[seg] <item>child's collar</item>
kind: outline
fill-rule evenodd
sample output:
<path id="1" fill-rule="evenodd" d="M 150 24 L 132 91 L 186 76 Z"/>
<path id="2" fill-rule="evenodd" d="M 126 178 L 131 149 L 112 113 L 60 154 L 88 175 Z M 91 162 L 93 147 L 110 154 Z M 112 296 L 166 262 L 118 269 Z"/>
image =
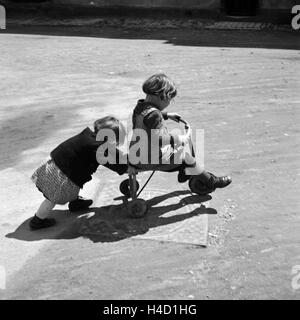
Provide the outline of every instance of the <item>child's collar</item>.
<path id="1" fill-rule="evenodd" d="M 138 104 L 142 104 L 146 106 L 147 104 L 147 106 L 149 105 L 155 108 L 160 111 L 161 111 L 159 107 L 159 106 L 152 102 L 147 101 L 144 99 L 140 99 L 139 101 L 138 99 Z"/>

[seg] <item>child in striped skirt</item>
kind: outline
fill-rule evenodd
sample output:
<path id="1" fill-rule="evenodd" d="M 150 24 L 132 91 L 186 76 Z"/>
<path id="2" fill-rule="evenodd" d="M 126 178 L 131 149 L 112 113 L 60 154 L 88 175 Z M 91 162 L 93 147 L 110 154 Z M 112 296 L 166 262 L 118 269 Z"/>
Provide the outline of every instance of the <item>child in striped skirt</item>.
<path id="1" fill-rule="evenodd" d="M 126 132 L 122 123 L 116 117 L 108 116 L 94 121 L 94 132 L 88 126 L 80 133 L 63 142 L 50 153 L 50 158 L 37 169 L 32 176 L 32 180 L 35 184 L 38 190 L 42 192 L 45 198 L 34 216 L 30 221 L 30 228 L 34 230 L 52 226 L 56 223 L 55 219 L 48 217 L 55 205 L 69 203 L 69 211 L 75 211 L 85 209 L 89 207 L 93 202 L 92 200 L 86 200 L 79 196 L 79 192 L 85 183 L 92 179 L 92 175 L 97 169 L 99 165 L 97 158 L 97 149 L 106 141 L 97 141 L 97 133 L 102 129 L 109 129 L 113 131 L 116 141 L 112 142 L 117 146 L 124 143 Z M 127 171 L 127 164 L 120 164 L 117 162 L 110 164 L 103 164 L 105 166 L 121 175 Z M 116 147 L 117 157 L 126 156 Z"/>

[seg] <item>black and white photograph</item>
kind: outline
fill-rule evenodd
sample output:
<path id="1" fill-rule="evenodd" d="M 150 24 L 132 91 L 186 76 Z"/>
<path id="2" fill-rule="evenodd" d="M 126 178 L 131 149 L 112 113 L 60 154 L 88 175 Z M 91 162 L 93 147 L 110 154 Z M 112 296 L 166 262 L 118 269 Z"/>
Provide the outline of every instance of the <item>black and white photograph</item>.
<path id="1" fill-rule="evenodd" d="M 178 316 L 201 317 L 201 303 L 211 300 L 300 300 L 300 33 L 300 0 L 0 0 L 0 299 L 4 303 L 19 300 L 99 301 L 96 319 Z M 55 308 L 45 305 L 42 312 L 31 306 L 27 316 L 54 312 Z"/>

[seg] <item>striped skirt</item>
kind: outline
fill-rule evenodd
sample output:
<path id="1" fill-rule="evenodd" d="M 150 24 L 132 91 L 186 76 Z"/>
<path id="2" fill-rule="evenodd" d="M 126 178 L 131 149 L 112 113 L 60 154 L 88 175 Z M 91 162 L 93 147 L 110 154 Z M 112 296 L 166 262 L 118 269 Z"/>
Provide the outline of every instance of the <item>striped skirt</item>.
<path id="1" fill-rule="evenodd" d="M 77 198 L 79 193 L 80 188 L 69 179 L 56 165 L 52 159 L 50 159 L 41 165 L 32 175 L 31 179 L 38 189 L 43 193 L 44 197 L 50 201 L 55 204 L 65 204 Z"/>

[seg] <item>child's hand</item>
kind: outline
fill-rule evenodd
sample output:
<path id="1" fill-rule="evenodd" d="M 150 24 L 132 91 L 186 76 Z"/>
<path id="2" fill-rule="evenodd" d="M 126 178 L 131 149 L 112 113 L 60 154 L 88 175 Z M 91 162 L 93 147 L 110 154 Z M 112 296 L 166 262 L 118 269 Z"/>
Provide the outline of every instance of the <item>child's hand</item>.
<path id="1" fill-rule="evenodd" d="M 174 121 L 179 122 L 181 118 L 181 116 L 179 114 L 175 113 L 167 113 L 168 119 L 170 119 Z"/>

